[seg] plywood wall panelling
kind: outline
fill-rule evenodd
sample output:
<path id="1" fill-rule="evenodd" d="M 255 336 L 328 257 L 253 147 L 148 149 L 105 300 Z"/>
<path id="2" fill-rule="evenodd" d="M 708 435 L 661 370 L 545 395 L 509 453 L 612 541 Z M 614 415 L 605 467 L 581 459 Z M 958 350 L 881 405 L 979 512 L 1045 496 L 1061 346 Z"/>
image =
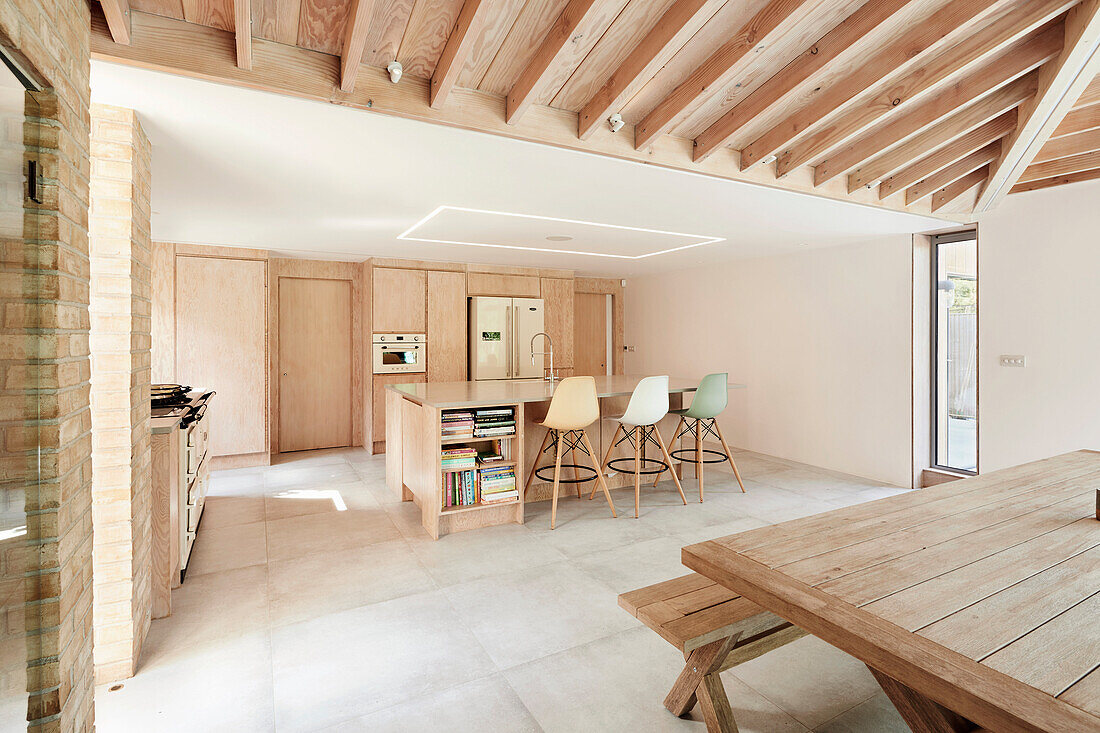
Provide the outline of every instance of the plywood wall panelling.
<path id="1" fill-rule="evenodd" d="M 567 0 L 549 0 L 533 1 L 529 0 L 520 13 L 477 88 L 495 94 L 506 95 L 538 50 L 544 37 L 567 3 Z"/>
<path id="2" fill-rule="evenodd" d="M 211 411 L 211 456 L 267 452 L 267 330 L 266 287 L 267 263 L 260 261 L 176 256 L 176 376 L 178 381 L 196 388 L 216 391 L 218 396 Z"/>
<path id="3" fill-rule="evenodd" d="M 179 19 L 184 19 L 184 13 L 182 0 L 131 0 L 128 6 L 132 9 Z"/>
<path id="4" fill-rule="evenodd" d="M 151 279 L 152 300 L 151 311 L 151 380 L 152 384 L 165 383 L 175 383 L 175 245 L 168 243 L 154 242 L 152 246 Z"/>
<path id="5" fill-rule="evenodd" d="M 467 291 L 470 296 L 489 296 L 526 297 L 536 298 L 540 297 L 540 284 L 538 276 L 508 275 L 470 272 L 467 276 Z"/>
<path id="6" fill-rule="evenodd" d="M 477 88 L 504 41 L 515 20 L 525 4 L 525 0 L 485 0 L 491 4 L 486 20 L 474 41 L 456 85 L 468 88 Z"/>
<path id="7" fill-rule="evenodd" d="M 374 268 L 372 300 L 373 304 L 373 327 L 376 332 L 395 333 L 426 333 L 426 297 L 427 283 L 425 271 L 400 269 Z"/>
<path id="8" fill-rule="evenodd" d="M 351 0 L 301 0 L 297 44 L 302 47 L 335 55 L 340 54 L 346 29 Z"/>
<path id="9" fill-rule="evenodd" d="M 222 30 L 233 30 L 234 22 L 234 13 L 232 0 L 182 0 L 184 19 L 189 22 L 212 27 Z"/>
<path id="10" fill-rule="evenodd" d="M 377 0 L 369 29 L 364 52 L 363 63 L 378 66 L 385 67 L 388 63 L 397 59 L 398 51 L 414 5 L 414 0 Z"/>
<path id="11" fill-rule="evenodd" d="M 428 271 L 427 276 L 427 380 L 433 382 L 465 381 L 467 377 L 467 334 L 466 277 L 464 273 L 436 271 Z"/>
<path id="12" fill-rule="evenodd" d="M 349 446 L 352 441 L 352 290 L 351 281 L 280 277 L 279 355 L 280 383 L 279 394 L 280 452 Z"/>
<path id="13" fill-rule="evenodd" d="M 574 291 L 572 279 L 542 278 L 540 282 L 541 297 L 544 301 L 545 330 L 553 339 L 555 371 L 560 367 L 564 368 L 574 366 Z M 548 356 L 545 360 L 545 366 L 549 367 Z"/>
<path id="14" fill-rule="evenodd" d="M 405 72 L 422 78 L 430 78 L 462 7 L 462 0 L 417 0 L 411 15 L 398 52 L 398 59 L 402 64 Z"/>

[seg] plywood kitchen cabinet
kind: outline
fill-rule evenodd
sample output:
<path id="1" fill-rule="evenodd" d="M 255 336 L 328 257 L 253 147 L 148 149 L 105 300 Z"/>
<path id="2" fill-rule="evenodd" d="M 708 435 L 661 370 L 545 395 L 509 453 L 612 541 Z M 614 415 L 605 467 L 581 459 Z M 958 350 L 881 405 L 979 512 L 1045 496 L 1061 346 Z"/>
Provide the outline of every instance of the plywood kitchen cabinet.
<path id="1" fill-rule="evenodd" d="M 540 278 L 541 297 L 544 301 L 545 311 L 544 329 L 553 340 L 554 362 L 555 370 L 574 366 L 574 288 L 572 279 L 556 278 Z M 548 358 L 545 365 L 549 367 Z"/>
<path id="2" fill-rule="evenodd" d="M 267 262 L 262 260 L 177 255 L 175 262 L 175 373 L 172 381 L 218 393 L 218 407 L 209 418 L 211 437 L 210 456 L 215 457 L 267 453 Z"/>
<path id="3" fill-rule="evenodd" d="M 281 277 L 279 281 L 279 451 L 283 452 L 348 446 L 352 444 L 352 383 L 353 361 L 352 316 L 352 282 L 345 280 Z"/>
<path id="4" fill-rule="evenodd" d="M 380 268 L 374 268 L 372 282 L 372 299 L 373 331 L 380 333 L 426 333 L 427 289 L 427 273 L 423 270 Z"/>
<path id="5" fill-rule="evenodd" d="M 469 272 L 467 276 L 467 295 L 474 296 L 529 297 L 534 298 L 540 297 L 540 278 L 536 275 L 518 275 L 475 272 Z"/>
<path id="6" fill-rule="evenodd" d="M 427 382 L 426 374 L 374 374 L 373 379 L 373 422 L 372 437 L 374 444 L 374 453 L 384 450 L 385 441 L 386 399 L 385 387 L 389 385 Z"/>
<path id="7" fill-rule="evenodd" d="M 467 329 L 466 274 L 459 272 L 428 271 L 427 276 L 427 380 L 433 382 L 463 381 L 467 380 Z"/>

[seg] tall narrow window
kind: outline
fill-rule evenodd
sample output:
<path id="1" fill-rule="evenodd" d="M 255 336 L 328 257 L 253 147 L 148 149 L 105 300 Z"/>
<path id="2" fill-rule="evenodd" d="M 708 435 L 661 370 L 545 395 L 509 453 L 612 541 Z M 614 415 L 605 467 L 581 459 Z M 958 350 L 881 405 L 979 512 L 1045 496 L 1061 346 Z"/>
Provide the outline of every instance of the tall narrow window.
<path id="1" fill-rule="evenodd" d="M 977 400 L 978 375 L 977 344 L 978 312 L 977 245 L 976 232 L 972 230 L 936 236 L 933 240 L 934 275 L 933 320 L 934 387 L 933 394 L 933 464 L 938 467 L 973 473 L 977 472 L 978 461 L 977 450 L 978 423 Z"/>

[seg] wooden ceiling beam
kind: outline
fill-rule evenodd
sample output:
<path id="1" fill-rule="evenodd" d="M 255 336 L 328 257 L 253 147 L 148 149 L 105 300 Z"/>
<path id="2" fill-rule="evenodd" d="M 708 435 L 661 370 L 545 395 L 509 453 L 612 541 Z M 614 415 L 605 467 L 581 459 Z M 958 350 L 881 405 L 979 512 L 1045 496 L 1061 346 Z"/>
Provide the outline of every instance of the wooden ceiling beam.
<path id="1" fill-rule="evenodd" d="M 586 103 L 579 116 L 578 136 L 583 140 L 588 139 L 602 121 L 619 110 L 642 86 L 652 78 L 725 2 L 725 0 L 677 0 L 665 13 L 644 38 L 631 52 L 598 92 Z"/>
<path id="2" fill-rule="evenodd" d="M 773 107 L 804 82 L 848 51 L 876 28 L 886 23 L 914 0 L 871 0 L 830 31 L 713 123 L 695 139 L 694 158 L 697 162 L 703 160 L 726 144 L 743 127 Z"/>
<path id="3" fill-rule="evenodd" d="M 905 192 L 905 200 L 907 205 L 911 205 L 942 188 L 972 172 L 995 161 L 1000 153 L 1000 141 L 998 140 L 961 158 L 948 166 L 907 188 Z"/>
<path id="4" fill-rule="evenodd" d="M 1033 164 L 1051 161 L 1083 153 L 1096 151 L 1100 150 L 1100 128 L 1076 134 L 1050 140 L 1035 157 Z"/>
<path id="5" fill-rule="evenodd" d="M 1055 160 L 1030 165 L 1020 177 L 1018 183 L 1027 183 L 1044 179 L 1071 175 L 1100 168 L 1100 152 L 1093 151 L 1079 154 Z"/>
<path id="6" fill-rule="evenodd" d="M 819 129 L 796 141 L 778 156 L 777 174 L 781 175 L 820 158 L 880 121 L 885 116 L 893 116 L 917 98 L 929 92 L 950 78 L 1002 51 L 1063 12 L 1073 0 L 1031 0 L 993 21 L 975 25 L 973 18 L 964 25 L 973 31 L 931 58 L 886 91 L 851 107 Z M 1028 44 L 1029 54 L 1023 69 L 1031 68 L 1057 53 L 1060 43 L 1060 32 L 1054 31 L 1049 37 L 1044 34 L 1034 41 L 1040 47 L 1037 51 Z M 965 5 L 969 3 L 952 3 L 952 5 Z"/>
<path id="7" fill-rule="evenodd" d="M 910 106 L 894 115 L 883 124 L 873 127 L 828 155 L 815 166 L 815 182 L 821 184 L 856 167 L 865 161 L 916 134 L 979 99 L 1027 74 L 1057 54 L 1061 46 L 1061 31 L 1053 28 L 997 56 L 917 106 Z"/>
<path id="8" fill-rule="evenodd" d="M 131 45 L 131 26 L 129 0 L 100 0 L 100 4 L 112 38 L 115 43 L 126 45 Z"/>
<path id="9" fill-rule="evenodd" d="M 1069 112 L 1050 137 L 1055 139 L 1100 128 L 1100 103 L 1084 107 L 1080 107 Z"/>
<path id="10" fill-rule="evenodd" d="M 1075 103 L 1075 108 L 1087 106 L 1094 104 L 1100 104 L 1100 75 L 1098 75 L 1089 85 Z"/>
<path id="11" fill-rule="evenodd" d="M 1017 183 L 1009 193 L 1018 193 L 1074 183 L 1092 180 L 1100 179 L 1100 168 L 1094 170 L 1057 177 L 1044 179 L 1026 183 Z"/>
<path id="12" fill-rule="evenodd" d="M 349 11 L 340 61 L 340 89 L 345 92 L 353 91 L 358 71 L 363 59 L 368 30 L 370 25 L 375 0 L 353 0 Z"/>
<path id="13" fill-rule="evenodd" d="M 1070 10 L 1065 20 L 1065 38 L 1060 55 L 1044 67 L 1038 92 L 1033 99 L 1021 107 L 1021 117 L 1017 129 L 1006 142 L 1000 159 L 993 167 L 975 208 L 978 213 L 988 210 L 1013 188 L 1035 156 L 1100 71 L 1100 0 L 1085 0 Z"/>
<path id="14" fill-rule="evenodd" d="M 1026 76 L 996 91 L 975 103 L 947 117 L 906 141 L 878 155 L 849 174 L 847 187 L 850 193 L 862 187 L 869 187 L 948 144 L 986 123 L 1011 110 L 1033 95 L 1037 89 L 1037 72 L 1032 72 Z"/>
<path id="15" fill-rule="evenodd" d="M 233 0 L 234 12 L 234 29 L 236 48 L 236 62 L 238 67 L 244 70 L 251 70 L 252 66 L 251 0 Z"/>
<path id="16" fill-rule="evenodd" d="M 677 121 L 686 116 L 707 98 L 720 92 L 735 80 L 742 69 L 742 63 L 754 48 L 770 46 L 774 41 L 820 4 L 821 0 L 769 0 L 733 37 L 690 74 L 688 78 L 659 103 L 635 128 L 635 148 L 641 150 L 650 146 L 658 137 L 667 133 Z"/>
<path id="17" fill-rule="evenodd" d="M 535 100 L 543 82 L 547 78 L 559 57 L 564 54 L 576 31 L 588 13 L 597 4 L 596 0 L 570 0 L 548 32 L 537 51 L 507 95 L 505 119 L 508 124 L 515 124 Z"/>
<path id="18" fill-rule="evenodd" d="M 433 73 L 429 89 L 429 105 L 437 109 L 441 107 L 450 93 L 480 32 L 492 3 L 482 0 L 465 0 Z"/>
<path id="19" fill-rule="evenodd" d="M 950 166 L 970 154 L 1002 138 L 1013 131 L 1016 125 L 1016 110 L 1013 109 L 971 131 L 944 147 L 914 162 L 883 181 L 879 187 L 879 196 L 880 200 L 906 189 Z M 950 181 L 945 181 L 929 189 L 930 194 Z"/>
<path id="20" fill-rule="evenodd" d="M 990 173 L 990 166 L 988 165 L 970 173 L 946 186 L 933 194 L 933 199 L 931 208 L 933 212 L 941 209 L 970 191 L 975 189 L 986 181 Z"/>

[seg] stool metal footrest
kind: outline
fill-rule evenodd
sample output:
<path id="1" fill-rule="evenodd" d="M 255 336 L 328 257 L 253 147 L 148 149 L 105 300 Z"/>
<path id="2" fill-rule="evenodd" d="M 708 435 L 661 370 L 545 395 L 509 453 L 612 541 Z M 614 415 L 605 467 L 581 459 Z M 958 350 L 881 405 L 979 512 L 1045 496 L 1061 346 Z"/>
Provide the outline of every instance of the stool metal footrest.
<path id="1" fill-rule="evenodd" d="M 584 483 L 595 480 L 598 475 L 597 471 L 590 466 L 574 464 L 561 464 L 558 482 L 560 484 L 577 484 Z M 547 465 L 535 470 L 534 474 L 541 480 L 547 482 L 553 482 L 554 465 Z M 566 469 L 572 469 L 578 472 L 588 472 L 584 478 L 566 479 L 561 477 L 561 473 Z M 548 471 L 550 475 L 543 475 L 543 471 Z"/>
<path id="2" fill-rule="evenodd" d="M 628 474 L 632 474 L 636 473 L 634 466 L 634 459 L 625 457 L 611 460 L 606 463 L 607 467 L 619 473 Z M 647 465 L 655 465 L 660 467 L 654 470 L 638 470 L 637 473 L 643 475 L 650 475 L 662 473 L 670 468 L 666 462 L 655 458 L 640 457 L 639 463 L 643 466 Z M 614 464 L 630 463 L 631 468 L 620 468 Z"/>
<path id="3" fill-rule="evenodd" d="M 727 456 L 724 452 L 708 449 L 704 449 L 697 451 L 693 448 L 684 448 L 670 451 L 670 455 L 674 458 L 682 462 L 695 464 L 704 463 L 721 463 L 727 461 Z M 698 453 L 713 455 L 719 457 L 712 459 L 699 459 Z M 693 458 L 686 458 L 681 454 L 691 454 Z"/>

